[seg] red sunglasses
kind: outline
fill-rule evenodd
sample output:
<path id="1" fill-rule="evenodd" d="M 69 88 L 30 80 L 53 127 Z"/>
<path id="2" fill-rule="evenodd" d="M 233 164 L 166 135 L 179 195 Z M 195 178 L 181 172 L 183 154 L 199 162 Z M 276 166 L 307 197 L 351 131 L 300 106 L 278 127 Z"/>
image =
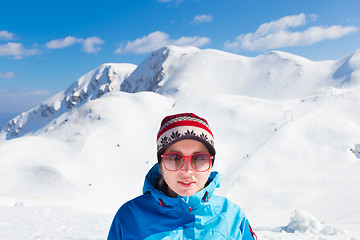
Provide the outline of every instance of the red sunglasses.
<path id="1" fill-rule="evenodd" d="M 163 165 L 166 170 L 171 171 L 177 171 L 181 169 L 184 165 L 185 164 L 185 160 L 187 157 L 190 161 L 191 166 L 195 171 L 200 172 L 205 172 L 209 170 L 212 162 L 213 156 L 210 155 L 205 153 L 195 153 L 190 156 L 186 156 L 180 153 L 176 152 L 170 152 L 160 156 L 163 158 Z"/>

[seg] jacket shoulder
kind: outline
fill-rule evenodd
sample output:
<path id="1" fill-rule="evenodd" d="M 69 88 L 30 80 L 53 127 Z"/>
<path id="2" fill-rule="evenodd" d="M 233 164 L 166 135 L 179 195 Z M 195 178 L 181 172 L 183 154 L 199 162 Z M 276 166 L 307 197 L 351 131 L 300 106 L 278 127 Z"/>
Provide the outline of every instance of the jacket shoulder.
<path id="1" fill-rule="evenodd" d="M 144 214 L 144 208 L 153 208 L 155 200 L 150 194 L 144 194 L 123 204 L 116 213 L 110 228 L 107 240 L 143 239 L 144 239 L 146 232 L 140 231 L 146 223 L 147 218 L 143 218 Z"/>
<path id="2" fill-rule="evenodd" d="M 146 193 L 123 204 L 118 211 L 115 216 L 110 230 L 109 235 L 121 233 L 123 238 L 107 238 L 110 239 L 137 239 L 145 239 L 150 236 L 162 233 L 164 234 L 168 234 L 174 230 L 186 225 L 194 221 L 194 217 L 189 213 L 184 213 L 183 208 L 176 206 L 172 206 L 164 205 L 156 200 L 151 193 Z"/>
<path id="3" fill-rule="evenodd" d="M 225 197 L 221 196 L 214 195 L 213 197 L 212 195 L 213 206 L 219 211 L 221 211 L 235 214 L 245 218 L 246 217 L 244 212 L 237 204 Z"/>
<path id="4" fill-rule="evenodd" d="M 251 227 L 245 213 L 237 204 L 225 197 L 215 195 L 212 197 L 213 203 L 213 210 L 215 215 L 222 216 L 222 218 L 226 219 L 227 229 L 229 235 L 236 239 L 249 240 L 255 240 L 256 236 Z"/>

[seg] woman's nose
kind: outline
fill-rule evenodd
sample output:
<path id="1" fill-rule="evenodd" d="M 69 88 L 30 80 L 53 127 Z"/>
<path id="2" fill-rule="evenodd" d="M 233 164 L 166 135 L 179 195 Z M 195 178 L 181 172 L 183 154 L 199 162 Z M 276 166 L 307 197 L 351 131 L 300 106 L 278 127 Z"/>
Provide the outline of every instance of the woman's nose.
<path id="1" fill-rule="evenodd" d="M 190 157 L 185 157 L 184 161 L 185 161 L 183 166 L 182 171 L 187 171 L 185 172 L 192 171 L 191 161 Z"/>

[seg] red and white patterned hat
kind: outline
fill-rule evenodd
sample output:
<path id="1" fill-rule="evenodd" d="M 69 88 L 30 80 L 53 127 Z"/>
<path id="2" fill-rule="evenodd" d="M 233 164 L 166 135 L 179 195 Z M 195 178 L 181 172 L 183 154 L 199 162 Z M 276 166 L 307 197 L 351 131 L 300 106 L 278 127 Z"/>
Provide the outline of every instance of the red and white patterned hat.
<path id="1" fill-rule="evenodd" d="M 160 163 L 161 158 L 161 154 L 171 145 L 181 140 L 187 139 L 191 139 L 196 140 L 204 144 L 208 148 L 210 155 L 215 156 L 216 152 L 214 146 L 214 138 L 209 126 L 206 120 L 192 113 L 180 113 L 182 114 L 171 115 L 164 118 L 161 124 L 160 130 L 157 135 L 157 156 Z"/>

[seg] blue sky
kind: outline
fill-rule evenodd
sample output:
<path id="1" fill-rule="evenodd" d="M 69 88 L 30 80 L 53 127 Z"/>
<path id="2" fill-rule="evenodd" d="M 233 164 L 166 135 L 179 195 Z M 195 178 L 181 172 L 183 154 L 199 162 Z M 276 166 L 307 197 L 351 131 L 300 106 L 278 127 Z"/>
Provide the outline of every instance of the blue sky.
<path id="1" fill-rule="evenodd" d="M 192 45 L 201 48 L 212 48 L 247 56 L 254 56 L 270 50 L 279 50 L 302 56 L 314 60 L 329 60 L 340 59 L 360 48 L 360 1 L 356 0 L 310 0 L 295 1 L 283 0 L 147 0 L 142 1 L 132 0 L 103 0 L 99 1 L 71 0 L 56 1 L 52 0 L 39 0 L 27 1 L 1 1 L 0 28 L 0 113 L 5 112 L 17 113 L 28 110 L 60 91 L 66 88 L 84 74 L 104 63 L 132 63 L 137 65 L 153 51 L 165 45 Z"/>

